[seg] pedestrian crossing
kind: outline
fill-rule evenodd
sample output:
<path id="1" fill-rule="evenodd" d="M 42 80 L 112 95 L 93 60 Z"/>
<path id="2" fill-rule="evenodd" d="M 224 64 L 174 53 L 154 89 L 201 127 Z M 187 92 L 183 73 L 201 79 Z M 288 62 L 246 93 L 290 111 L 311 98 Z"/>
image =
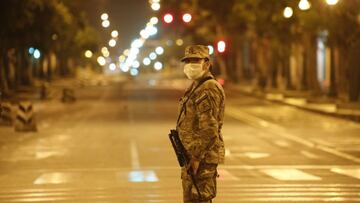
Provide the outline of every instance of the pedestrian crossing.
<path id="1" fill-rule="evenodd" d="M 16 183 L 16 174 L 0 174 L 0 202 L 128 202 L 165 202 L 169 203 L 182 202 L 180 173 L 179 169 L 175 167 L 154 168 L 131 170 L 131 168 L 79 169 L 74 169 L 44 172 L 35 171 L 27 172 L 27 176 L 33 176 L 26 181 Z M 257 166 L 239 167 L 224 166 L 219 167 L 218 196 L 214 202 L 228 203 L 233 202 L 353 202 L 360 201 L 360 167 L 316 167 L 308 167 L 290 168 L 286 166 Z"/>

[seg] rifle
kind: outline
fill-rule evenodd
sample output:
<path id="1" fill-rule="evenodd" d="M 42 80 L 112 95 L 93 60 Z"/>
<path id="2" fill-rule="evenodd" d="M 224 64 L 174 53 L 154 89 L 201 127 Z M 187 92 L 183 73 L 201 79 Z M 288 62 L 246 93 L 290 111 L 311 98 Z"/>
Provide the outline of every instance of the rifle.
<path id="1" fill-rule="evenodd" d="M 170 130 L 170 132 L 169 137 L 173 147 L 179 163 L 180 167 L 183 167 L 188 165 L 190 161 L 189 156 L 188 158 L 186 150 L 179 137 L 177 130 Z M 195 187 L 200 199 L 202 199 L 201 196 L 200 191 L 197 185 L 193 172 L 192 168 L 190 166 L 189 170 L 187 170 L 188 175 L 190 175 L 192 182 Z"/>

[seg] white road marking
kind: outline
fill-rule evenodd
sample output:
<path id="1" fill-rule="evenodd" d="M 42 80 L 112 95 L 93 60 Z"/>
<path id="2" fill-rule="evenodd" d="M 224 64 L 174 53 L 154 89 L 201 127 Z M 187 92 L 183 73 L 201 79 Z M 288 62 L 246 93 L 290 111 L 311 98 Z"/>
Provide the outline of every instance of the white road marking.
<path id="1" fill-rule="evenodd" d="M 252 159 L 256 159 L 265 158 L 270 156 L 271 155 L 267 153 L 255 152 L 244 152 L 246 153 L 233 154 L 233 156 L 238 157 L 246 157 Z"/>
<path id="2" fill-rule="evenodd" d="M 322 144 L 312 142 L 305 139 L 301 137 L 290 134 L 287 132 L 286 128 L 276 124 L 268 122 L 268 126 L 269 125 L 266 129 L 271 129 L 271 133 L 275 134 L 292 141 L 301 144 L 310 148 L 315 148 L 326 152 L 345 159 L 352 161 L 356 163 L 360 163 L 360 158 L 354 156 L 337 150 L 330 147 L 321 145 Z M 243 121 L 249 124 L 250 125 L 257 127 L 262 127 L 264 128 L 262 124 L 261 124 L 264 120 L 251 114 L 242 111 L 236 108 L 229 106 L 228 105 L 226 113 L 227 115 L 239 120 Z"/>
<path id="3" fill-rule="evenodd" d="M 331 171 L 339 174 L 349 176 L 355 178 L 360 179 L 360 168 L 356 169 L 344 169 L 338 168 L 334 168 L 332 169 L 331 170 Z"/>
<path id="4" fill-rule="evenodd" d="M 133 169 L 140 169 L 140 165 L 138 152 L 136 142 L 135 140 L 131 140 L 130 148 L 131 158 L 131 164 Z"/>
<path id="5" fill-rule="evenodd" d="M 218 169 L 219 176 L 219 180 L 226 180 L 224 181 L 231 180 L 239 180 L 239 178 L 230 173 L 228 170 L 222 169 Z"/>
<path id="6" fill-rule="evenodd" d="M 231 157 L 232 155 L 230 149 L 227 149 L 226 147 L 225 152 L 225 157 Z"/>
<path id="7" fill-rule="evenodd" d="M 300 151 L 301 153 L 302 154 L 308 158 L 313 159 L 317 159 L 321 158 L 317 155 L 307 151 L 303 150 Z"/>
<path id="8" fill-rule="evenodd" d="M 56 172 L 54 173 L 45 173 L 40 176 L 35 180 L 33 184 L 37 185 L 46 184 L 59 184 L 68 183 L 71 177 L 71 175 L 67 173 L 64 173 Z"/>
<path id="9" fill-rule="evenodd" d="M 290 143 L 286 141 L 282 140 L 276 140 L 275 142 L 274 140 L 274 144 L 278 145 L 278 146 L 283 147 L 286 148 L 284 147 L 289 147 L 290 145 Z"/>
<path id="10" fill-rule="evenodd" d="M 155 182 L 159 181 L 159 180 L 155 172 L 153 171 L 131 171 L 128 175 L 128 180 L 131 182 Z"/>
<path id="11" fill-rule="evenodd" d="M 311 181 L 315 180 L 317 181 L 322 179 L 320 177 L 309 174 L 297 169 L 263 169 L 262 172 L 278 180 L 291 181 Z"/>

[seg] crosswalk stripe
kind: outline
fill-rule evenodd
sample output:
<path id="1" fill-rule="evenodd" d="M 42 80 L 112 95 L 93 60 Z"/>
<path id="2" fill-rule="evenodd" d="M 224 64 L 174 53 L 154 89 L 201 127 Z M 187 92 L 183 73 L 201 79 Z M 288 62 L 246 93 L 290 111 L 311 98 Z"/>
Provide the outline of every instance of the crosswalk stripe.
<path id="1" fill-rule="evenodd" d="M 344 169 L 338 168 L 334 168 L 332 169 L 331 170 L 331 171 L 339 174 L 349 176 L 355 178 L 360 179 L 360 168 L 356 169 Z"/>
<path id="2" fill-rule="evenodd" d="M 297 169 L 263 169 L 262 172 L 276 179 L 281 180 L 286 180 L 284 181 L 293 180 L 321 180 L 321 178 L 320 177 L 309 174 Z"/>

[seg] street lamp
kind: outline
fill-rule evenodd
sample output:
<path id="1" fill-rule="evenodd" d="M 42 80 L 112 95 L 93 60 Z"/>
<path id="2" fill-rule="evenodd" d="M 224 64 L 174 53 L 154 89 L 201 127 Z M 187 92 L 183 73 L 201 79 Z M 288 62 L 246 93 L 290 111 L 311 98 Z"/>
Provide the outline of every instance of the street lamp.
<path id="1" fill-rule="evenodd" d="M 103 21 L 108 20 L 108 16 L 109 17 L 107 13 L 103 13 L 101 16 L 101 18 Z"/>
<path id="2" fill-rule="evenodd" d="M 105 28 L 109 27 L 110 25 L 110 21 L 109 20 L 105 20 L 102 22 L 102 26 Z"/>
<path id="3" fill-rule="evenodd" d="M 178 39 L 177 38 L 176 43 L 178 46 L 182 46 L 184 42 L 183 41 L 182 39 Z"/>
<path id="4" fill-rule="evenodd" d="M 98 61 L 99 65 L 104 66 L 106 63 L 106 59 L 104 57 L 100 56 L 97 58 L 97 63 Z"/>
<path id="5" fill-rule="evenodd" d="M 156 54 L 161 55 L 164 53 L 164 49 L 160 46 L 155 49 Z"/>
<path id="6" fill-rule="evenodd" d="M 151 7 L 154 11 L 158 11 L 160 8 L 160 4 L 157 2 L 151 4 Z"/>
<path id="7" fill-rule="evenodd" d="M 311 5 L 309 1 L 307 0 L 300 0 L 299 4 L 298 5 L 301 11 L 302 10 L 306 10 L 310 9 Z"/>
<path id="8" fill-rule="evenodd" d="M 86 50 L 84 54 L 86 58 L 90 58 L 94 55 L 93 54 L 90 50 Z"/>
<path id="9" fill-rule="evenodd" d="M 173 16 L 172 15 L 168 13 L 169 14 L 165 14 L 163 20 L 164 18 L 164 22 L 168 24 L 173 22 Z"/>
<path id="10" fill-rule="evenodd" d="M 225 42 L 221 40 L 221 42 L 220 40 L 217 44 L 217 49 L 219 53 L 224 53 L 226 48 L 226 43 Z"/>
<path id="11" fill-rule="evenodd" d="M 187 23 L 191 22 L 192 18 L 192 15 L 188 13 L 187 13 L 183 15 L 182 18 L 185 23 Z"/>
<path id="12" fill-rule="evenodd" d="M 115 39 L 111 39 L 109 42 L 109 46 L 111 47 L 115 47 L 116 45 L 116 40 Z"/>
<path id="13" fill-rule="evenodd" d="M 119 31 L 115 30 L 111 32 L 111 36 L 114 38 L 118 37 L 118 32 Z"/>
<path id="14" fill-rule="evenodd" d="M 340 1 L 338 0 L 326 0 L 326 3 L 329 5 L 335 5 Z"/>
<path id="15" fill-rule="evenodd" d="M 287 18 L 291 18 L 293 14 L 293 9 L 290 7 L 286 7 L 283 12 L 284 17 Z"/>
<path id="16" fill-rule="evenodd" d="M 154 66 L 155 70 L 159 71 L 163 68 L 163 64 L 160 62 L 155 62 Z"/>
<path id="17" fill-rule="evenodd" d="M 151 24 L 155 25 L 156 24 L 158 23 L 158 18 L 156 17 L 152 17 L 150 20 Z"/>

